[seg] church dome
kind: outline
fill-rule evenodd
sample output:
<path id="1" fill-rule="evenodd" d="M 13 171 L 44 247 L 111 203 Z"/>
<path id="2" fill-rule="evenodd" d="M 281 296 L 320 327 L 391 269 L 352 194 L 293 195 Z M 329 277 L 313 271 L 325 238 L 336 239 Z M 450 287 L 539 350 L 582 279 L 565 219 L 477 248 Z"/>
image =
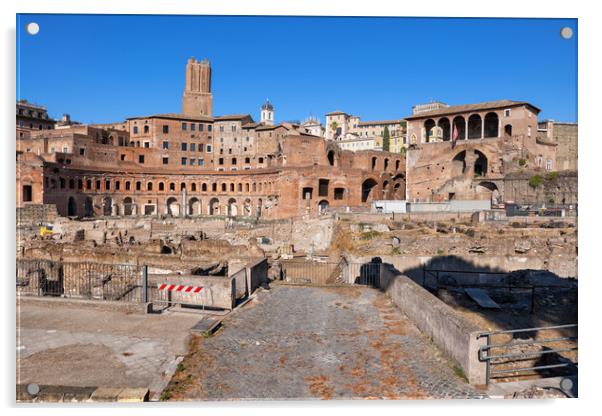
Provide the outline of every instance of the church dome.
<path id="1" fill-rule="evenodd" d="M 266 99 L 266 101 L 262 106 L 261 108 L 262 110 L 273 111 L 274 109 L 273 105 L 271 104 L 269 100 Z"/>

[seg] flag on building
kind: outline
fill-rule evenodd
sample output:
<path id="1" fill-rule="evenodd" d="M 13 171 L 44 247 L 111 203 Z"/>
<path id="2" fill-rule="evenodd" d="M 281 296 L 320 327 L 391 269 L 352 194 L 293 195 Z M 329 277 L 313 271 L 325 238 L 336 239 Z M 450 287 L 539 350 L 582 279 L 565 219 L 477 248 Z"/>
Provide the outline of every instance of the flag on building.
<path id="1" fill-rule="evenodd" d="M 458 136 L 458 130 L 456 125 L 455 124 L 453 129 L 452 146 L 452 150 L 455 147 Z"/>

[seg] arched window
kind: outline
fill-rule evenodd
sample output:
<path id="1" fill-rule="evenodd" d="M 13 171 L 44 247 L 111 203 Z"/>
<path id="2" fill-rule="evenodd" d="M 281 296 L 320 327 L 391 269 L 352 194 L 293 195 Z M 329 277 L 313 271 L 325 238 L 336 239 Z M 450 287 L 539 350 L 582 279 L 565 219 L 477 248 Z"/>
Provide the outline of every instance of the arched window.
<path id="1" fill-rule="evenodd" d="M 436 125 L 434 120 L 433 119 L 429 119 L 424 122 L 425 136 L 425 142 L 429 143 L 431 138 L 434 133 L 433 129 Z"/>
<path id="2" fill-rule="evenodd" d="M 491 113 L 487 113 L 484 119 L 484 138 L 493 138 L 498 137 L 499 133 L 499 119 L 497 114 L 493 112 L 489 112 Z"/>
<path id="3" fill-rule="evenodd" d="M 482 120 L 479 114 L 474 114 L 469 117 L 468 122 L 468 139 L 478 139 L 482 137 Z"/>

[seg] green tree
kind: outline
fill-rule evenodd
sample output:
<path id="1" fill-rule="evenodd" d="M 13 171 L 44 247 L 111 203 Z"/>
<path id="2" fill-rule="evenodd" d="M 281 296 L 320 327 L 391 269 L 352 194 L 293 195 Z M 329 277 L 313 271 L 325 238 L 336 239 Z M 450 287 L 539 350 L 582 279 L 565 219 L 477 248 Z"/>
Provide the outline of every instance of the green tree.
<path id="1" fill-rule="evenodd" d="M 389 151 L 390 149 L 390 138 L 388 126 L 385 126 L 382 136 L 383 137 L 382 150 L 385 151 Z"/>
<path id="2" fill-rule="evenodd" d="M 331 128 L 333 136 L 334 137 L 338 136 L 337 135 L 338 122 L 334 121 L 331 123 Z"/>

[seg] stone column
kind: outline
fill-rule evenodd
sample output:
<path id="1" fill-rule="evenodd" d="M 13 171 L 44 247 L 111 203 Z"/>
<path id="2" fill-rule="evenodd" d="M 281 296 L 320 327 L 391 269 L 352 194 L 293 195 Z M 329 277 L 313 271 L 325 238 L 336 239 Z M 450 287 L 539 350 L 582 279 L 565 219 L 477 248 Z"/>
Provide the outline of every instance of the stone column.
<path id="1" fill-rule="evenodd" d="M 469 124 L 468 122 L 468 118 L 466 118 L 465 121 L 465 138 L 463 139 L 468 140 L 468 130 L 469 132 L 468 128 Z"/>
<path id="2" fill-rule="evenodd" d="M 485 121 L 483 117 L 481 119 L 481 139 L 485 138 L 484 137 L 484 121 Z"/>

